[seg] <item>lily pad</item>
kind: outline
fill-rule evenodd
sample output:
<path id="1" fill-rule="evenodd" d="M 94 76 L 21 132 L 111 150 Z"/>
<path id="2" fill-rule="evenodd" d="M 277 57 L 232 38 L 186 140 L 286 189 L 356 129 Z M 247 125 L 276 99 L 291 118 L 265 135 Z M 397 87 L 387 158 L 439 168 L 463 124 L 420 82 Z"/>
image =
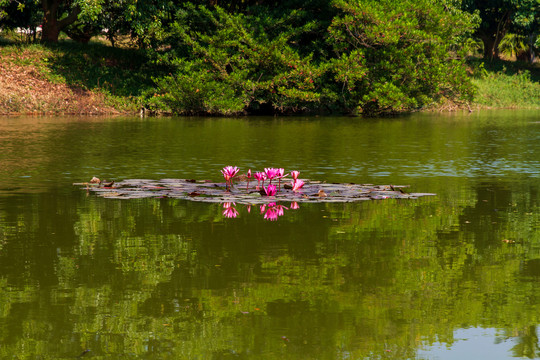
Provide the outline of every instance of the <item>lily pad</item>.
<path id="1" fill-rule="evenodd" d="M 371 200 L 398 199 L 416 199 L 420 197 L 437 195 L 432 193 L 408 193 L 402 189 L 408 186 L 400 185 L 382 185 L 343 183 L 326 183 L 319 181 L 304 180 L 304 187 L 296 192 L 281 186 L 275 196 L 269 196 L 261 195 L 261 189 L 257 187 L 257 183 L 241 181 L 234 184 L 231 189 L 227 191 L 225 183 L 217 183 L 206 180 L 180 179 L 163 179 L 159 180 L 145 179 L 129 179 L 114 183 L 112 187 L 101 187 L 96 184 L 82 183 L 75 183 L 74 186 L 83 186 L 86 191 L 93 192 L 102 197 L 119 199 L 162 198 L 171 198 L 202 202 L 233 202 L 241 204 L 265 204 L 279 201 L 306 202 L 349 202 Z"/>

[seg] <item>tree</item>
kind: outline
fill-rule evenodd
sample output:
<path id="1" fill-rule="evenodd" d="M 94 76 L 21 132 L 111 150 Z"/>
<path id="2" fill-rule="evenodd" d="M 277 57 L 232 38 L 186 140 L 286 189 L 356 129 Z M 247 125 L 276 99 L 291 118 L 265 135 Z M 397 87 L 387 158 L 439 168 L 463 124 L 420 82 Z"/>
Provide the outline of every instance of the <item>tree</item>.
<path id="1" fill-rule="evenodd" d="M 151 104 L 164 107 L 176 113 L 193 114 L 218 114 L 229 115 L 247 112 L 252 113 L 291 113 L 316 108 L 321 105 L 317 82 L 324 69 L 313 63 L 311 56 L 303 56 L 290 40 L 299 32 L 305 31 L 304 27 L 293 22 L 296 18 L 287 14 L 280 18 L 274 18 L 266 13 L 262 16 L 252 16 L 239 13 L 231 14 L 219 7 L 211 8 L 190 5 L 179 12 L 177 21 L 173 24 L 170 35 L 170 51 L 160 55 L 160 61 L 177 69 L 171 75 L 156 79 L 158 94 L 151 99 Z M 271 35 L 267 28 L 281 26 L 283 30 Z"/>
<path id="2" fill-rule="evenodd" d="M 540 9 L 538 0 L 463 0 L 462 4 L 462 8 L 467 11 L 473 13 L 478 13 L 481 19 L 481 23 L 476 32 L 476 34 L 482 41 L 484 45 L 484 59 L 499 59 L 499 44 L 503 38 L 512 28 L 531 32 L 535 28 L 534 23 L 538 24 L 538 20 Z"/>
<path id="3" fill-rule="evenodd" d="M 11 9 L 15 6 L 17 10 L 23 13 L 30 12 L 34 19 L 36 14 L 42 15 L 42 41 L 47 42 L 57 42 L 60 32 L 79 19 L 88 22 L 96 21 L 99 15 L 102 11 L 102 1 L 98 0 L 0 0 L 0 15 L 0 19 L 8 17 L 15 18 L 18 16 L 12 10 L 10 14 L 4 9 Z M 38 11 L 38 4 L 40 4 L 41 11 Z"/>
<path id="4" fill-rule="evenodd" d="M 27 40 L 36 40 L 37 32 L 37 27 L 41 24 L 43 17 L 40 6 L 32 0 L 20 0 L 16 1 L 6 0 L 0 0 L 0 16 L 1 26 L 10 29 L 21 28 L 25 29 L 24 34 L 25 32 Z"/>
<path id="5" fill-rule="evenodd" d="M 528 0 L 526 1 L 521 1 L 520 5 L 514 15 L 511 31 L 523 37 L 526 47 L 524 51 L 517 53 L 518 59 L 529 61 L 532 65 L 535 59 L 535 42 L 538 37 L 538 30 L 540 26 L 540 0 Z"/>
<path id="6" fill-rule="evenodd" d="M 42 41 L 49 42 L 57 42 L 61 30 L 65 28 L 76 21 L 81 11 L 80 7 L 78 4 L 68 0 L 42 0 L 42 6 L 44 15 L 42 27 Z M 66 15 L 62 17 L 63 14 L 67 14 Z"/>
<path id="7" fill-rule="evenodd" d="M 335 54 L 330 70 L 334 76 L 336 98 L 343 103 L 343 107 L 352 112 L 359 111 L 366 115 L 413 110 L 445 98 L 449 100 L 458 102 L 470 100 L 472 96 L 472 89 L 464 67 L 464 57 L 455 52 L 456 44 L 473 30 L 468 19 L 462 12 L 433 0 L 407 1 L 385 0 L 374 0 L 352 1 L 341 0 L 334 2 L 342 13 L 335 17 L 329 31 L 329 41 L 333 46 Z"/>

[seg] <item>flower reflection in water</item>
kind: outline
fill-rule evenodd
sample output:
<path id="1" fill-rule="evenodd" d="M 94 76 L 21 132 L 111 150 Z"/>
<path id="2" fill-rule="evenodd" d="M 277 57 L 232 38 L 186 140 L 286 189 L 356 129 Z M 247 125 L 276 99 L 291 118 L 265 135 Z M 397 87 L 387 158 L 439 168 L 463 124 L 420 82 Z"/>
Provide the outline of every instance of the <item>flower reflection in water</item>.
<path id="1" fill-rule="evenodd" d="M 285 210 L 295 210 L 300 208 L 298 202 L 291 202 L 289 208 L 283 205 L 275 202 L 260 205 L 260 215 L 262 215 L 265 220 L 274 221 L 285 214 Z M 236 207 L 236 203 L 227 202 L 223 204 L 223 216 L 227 218 L 234 218 L 238 217 L 239 213 Z M 245 207 L 248 213 L 251 213 L 251 209 L 252 205 L 246 205 Z"/>
<path id="2" fill-rule="evenodd" d="M 271 207 L 269 206 L 267 210 L 264 213 L 264 219 L 266 220 L 275 221 L 278 219 L 278 215 L 279 216 L 275 207 Z"/>
<path id="3" fill-rule="evenodd" d="M 236 208 L 235 209 L 236 203 L 226 202 L 222 204 L 224 209 L 222 213 L 223 215 L 224 216 L 228 218 L 236 218 L 238 215 L 239 214 Z"/>

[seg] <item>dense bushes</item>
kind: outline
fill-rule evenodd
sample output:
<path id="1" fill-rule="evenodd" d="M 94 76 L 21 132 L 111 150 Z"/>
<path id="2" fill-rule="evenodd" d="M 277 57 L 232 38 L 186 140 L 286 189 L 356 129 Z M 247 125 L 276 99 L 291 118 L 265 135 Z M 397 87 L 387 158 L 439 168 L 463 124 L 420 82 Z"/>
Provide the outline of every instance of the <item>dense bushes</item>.
<path id="1" fill-rule="evenodd" d="M 112 0 L 97 1 L 81 0 L 74 2 L 56 0 L 42 4 L 61 4 L 60 14 L 77 14 L 77 20 L 64 27 L 49 25 L 49 34 L 43 38 L 52 41 L 61 29 L 72 38 L 84 42 L 102 31 L 114 46 L 118 37 L 131 37 L 146 61 L 137 71 L 146 81 L 152 77 L 152 88 L 144 91 L 143 103 L 146 108 L 161 113 L 224 115 L 283 113 L 343 113 L 373 115 L 415 110 L 443 101 L 461 103 L 470 101 L 474 89 L 465 72 L 464 57 L 456 49 L 464 48 L 460 42 L 466 40 L 475 27 L 472 14 L 461 12 L 461 0 L 295 0 L 281 1 L 259 0 L 193 0 L 188 2 L 144 0 L 127 0 L 120 5 Z M 12 1 L 0 0 L 0 10 L 7 9 L 3 16 L 14 21 L 19 14 L 5 3 L 12 5 Z M 20 2 L 21 13 L 29 16 L 40 11 L 33 1 Z M 113 73 L 115 84 L 132 77 Z M 35 20 L 20 21 L 9 26 L 21 23 L 35 27 Z M 90 74 L 89 78 L 103 83 L 102 77 Z M 111 87 L 117 94 L 124 86 Z M 133 84 L 128 89 L 137 88 L 137 94 L 141 87 Z"/>
<path id="2" fill-rule="evenodd" d="M 246 112 L 262 112 L 274 111 L 286 113 L 318 108 L 321 104 L 320 83 L 324 70 L 313 62 L 311 56 L 302 57 L 290 44 L 291 33 L 283 32 L 271 39 L 265 29 L 265 18 L 226 13 L 221 7 L 211 10 L 204 7 L 189 7 L 171 29 L 172 38 L 177 41 L 171 45 L 173 49 L 159 59 L 175 68 L 175 72 L 167 76 L 155 79 L 158 90 L 151 102 L 152 106 L 182 113 L 235 114 Z"/>
<path id="3" fill-rule="evenodd" d="M 186 114 L 214 114 L 326 112 L 362 113 L 368 115 L 413 110 L 427 106 L 442 99 L 446 101 L 465 102 L 471 100 L 473 88 L 465 72 L 464 59 L 451 47 L 473 29 L 462 13 L 434 0 L 407 1 L 375 0 L 350 1 L 335 0 L 331 7 L 308 13 L 301 9 L 293 9 L 287 13 L 274 11 L 268 8 L 251 8 L 243 12 L 228 12 L 221 8 L 189 5 L 180 10 L 170 28 L 166 40 L 154 54 L 156 62 L 170 66 L 171 72 L 166 76 L 154 78 L 158 90 L 148 98 L 147 106 L 155 110 Z"/>
<path id="4" fill-rule="evenodd" d="M 458 17 L 446 11 L 429 0 L 409 2 L 367 0 L 353 4 L 348 1 L 338 0 L 335 4 L 341 10 L 339 15 L 335 17 L 329 30 L 329 40 L 333 45 L 336 56 L 331 61 L 330 70 L 343 102 L 343 107 L 352 110 L 358 109 L 364 113 L 401 111 L 414 109 L 425 106 L 443 97 L 458 101 L 466 101 L 472 99 L 472 89 L 466 75 L 463 60 L 450 51 L 450 45 L 467 30 L 467 25 Z"/>

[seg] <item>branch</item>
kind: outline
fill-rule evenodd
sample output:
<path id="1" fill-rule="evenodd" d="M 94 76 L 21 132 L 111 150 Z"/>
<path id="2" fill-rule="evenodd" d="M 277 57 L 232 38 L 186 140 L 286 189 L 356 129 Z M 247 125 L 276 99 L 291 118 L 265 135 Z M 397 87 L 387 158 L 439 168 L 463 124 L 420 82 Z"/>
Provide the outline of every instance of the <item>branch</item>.
<path id="1" fill-rule="evenodd" d="M 61 30 L 75 22 L 78 18 L 78 16 L 81 12 L 81 8 L 79 6 L 75 6 L 69 14 L 68 16 L 58 21 L 58 28 Z"/>

